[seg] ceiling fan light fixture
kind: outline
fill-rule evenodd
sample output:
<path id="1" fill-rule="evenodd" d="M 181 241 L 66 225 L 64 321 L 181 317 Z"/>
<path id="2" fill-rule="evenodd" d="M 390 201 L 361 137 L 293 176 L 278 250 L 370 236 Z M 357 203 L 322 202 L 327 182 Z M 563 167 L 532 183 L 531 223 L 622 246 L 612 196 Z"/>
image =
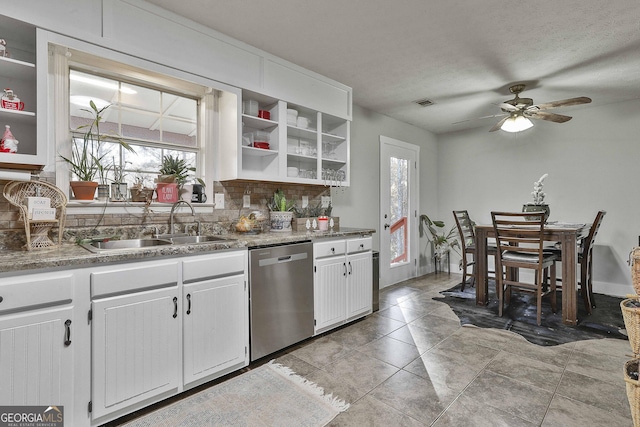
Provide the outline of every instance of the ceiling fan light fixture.
<path id="1" fill-rule="evenodd" d="M 500 129 L 504 131 L 513 133 L 523 131 L 528 129 L 532 127 L 533 123 L 527 118 L 521 115 L 517 115 L 508 118 L 502 125 Z"/>

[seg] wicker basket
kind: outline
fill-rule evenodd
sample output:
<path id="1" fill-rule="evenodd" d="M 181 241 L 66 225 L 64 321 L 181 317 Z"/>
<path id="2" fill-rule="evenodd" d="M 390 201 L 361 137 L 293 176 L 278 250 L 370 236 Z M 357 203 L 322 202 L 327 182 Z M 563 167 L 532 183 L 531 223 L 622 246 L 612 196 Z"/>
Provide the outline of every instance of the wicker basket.
<path id="1" fill-rule="evenodd" d="M 639 359 L 631 359 L 626 362 L 624 368 L 624 377 L 626 384 L 626 390 L 628 399 L 630 406 L 634 427 L 640 427 L 640 382 L 637 378 L 639 369 L 638 364 L 640 361 Z"/>
<path id="2" fill-rule="evenodd" d="M 640 297 L 628 298 L 621 301 L 620 305 L 626 330 L 634 357 L 640 358 L 640 303 L 638 302 Z"/>
<path id="3" fill-rule="evenodd" d="M 634 247 L 629 256 L 629 263 L 631 267 L 632 277 L 633 286 L 636 294 L 640 295 L 640 247 Z"/>

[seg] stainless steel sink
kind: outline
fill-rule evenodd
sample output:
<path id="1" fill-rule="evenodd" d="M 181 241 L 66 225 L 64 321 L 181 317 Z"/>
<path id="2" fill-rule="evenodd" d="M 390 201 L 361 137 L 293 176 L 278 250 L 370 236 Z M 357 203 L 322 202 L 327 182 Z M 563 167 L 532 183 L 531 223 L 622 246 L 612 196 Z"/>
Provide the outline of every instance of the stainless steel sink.
<path id="1" fill-rule="evenodd" d="M 146 248 L 161 246 L 188 244 L 196 244 L 220 242 L 236 240 L 219 236 L 192 236 L 182 235 L 180 236 L 143 239 L 128 239 L 118 240 L 98 241 L 86 243 L 82 243 L 81 246 L 90 251 L 95 253 L 118 250 Z"/>
<path id="2" fill-rule="evenodd" d="M 99 241 L 81 244 L 81 246 L 93 252 L 98 252 L 115 250 L 143 248 L 161 246 L 171 245 L 172 241 L 165 239 L 126 239 L 124 240 L 117 240 Z"/>
<path id="3" fill-rule="evenodd" d="M 175 244 L 188 244 L 209 243 L 232 240 L 234 239 L 229 239 L 224 237 L 218 236 L 182 236 L 178 237 L 173 237 L 169 239 Z"/>

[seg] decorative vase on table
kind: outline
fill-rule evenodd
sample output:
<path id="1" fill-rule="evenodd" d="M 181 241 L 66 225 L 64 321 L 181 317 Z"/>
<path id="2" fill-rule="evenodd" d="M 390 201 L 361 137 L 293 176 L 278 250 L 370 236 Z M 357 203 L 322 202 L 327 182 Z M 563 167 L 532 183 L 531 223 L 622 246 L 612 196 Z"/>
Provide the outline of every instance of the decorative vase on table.
<path id="1" fill-rule="evenodd" d="M 543 190 L 543 182 L 548 175 L 549 174 L 545 174 L 540 177 L 538 181 L 534 182 L 534 190 L 531 194 L 533 197 L 533 203 L 527 203 L 523 205 L 522 212 L 545 212 L 544 219 L 545 223 L 547 222 L 550 214 L 550 209 L 548 205 L 544 203 L 544 199 L 546 195 Z M 536 219 L 533 217 L 525 217 L 525 219 L 530 221 Z"/>
<path id="2" fill-rule="evenodd" d="M 550 215 L 550 209 L 549 205 L 545 204 L 523 204 L 522 212 L 544 212 L 544 219 L 545 223 L 547 222 Z M 534 217 L 525 217 L 525 219 L 530 220 L 534 220 Z"/>

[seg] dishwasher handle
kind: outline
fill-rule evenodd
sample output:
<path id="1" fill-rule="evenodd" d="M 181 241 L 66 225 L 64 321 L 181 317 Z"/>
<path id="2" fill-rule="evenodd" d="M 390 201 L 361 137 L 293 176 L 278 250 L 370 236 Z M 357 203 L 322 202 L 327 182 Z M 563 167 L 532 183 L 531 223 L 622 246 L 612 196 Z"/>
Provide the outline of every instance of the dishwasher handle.
<path id="1" fill-rule="evenodd" d="M 297 253 L 287 255 L 276 256 L 269 258 L 260 259 L 258 262 L 258 267 L 265 267 L 271 265 L 286 263 L 297 261 L 301 261 L 309 258 L 310 254 L 306 252 L 301 252 Z"/>

